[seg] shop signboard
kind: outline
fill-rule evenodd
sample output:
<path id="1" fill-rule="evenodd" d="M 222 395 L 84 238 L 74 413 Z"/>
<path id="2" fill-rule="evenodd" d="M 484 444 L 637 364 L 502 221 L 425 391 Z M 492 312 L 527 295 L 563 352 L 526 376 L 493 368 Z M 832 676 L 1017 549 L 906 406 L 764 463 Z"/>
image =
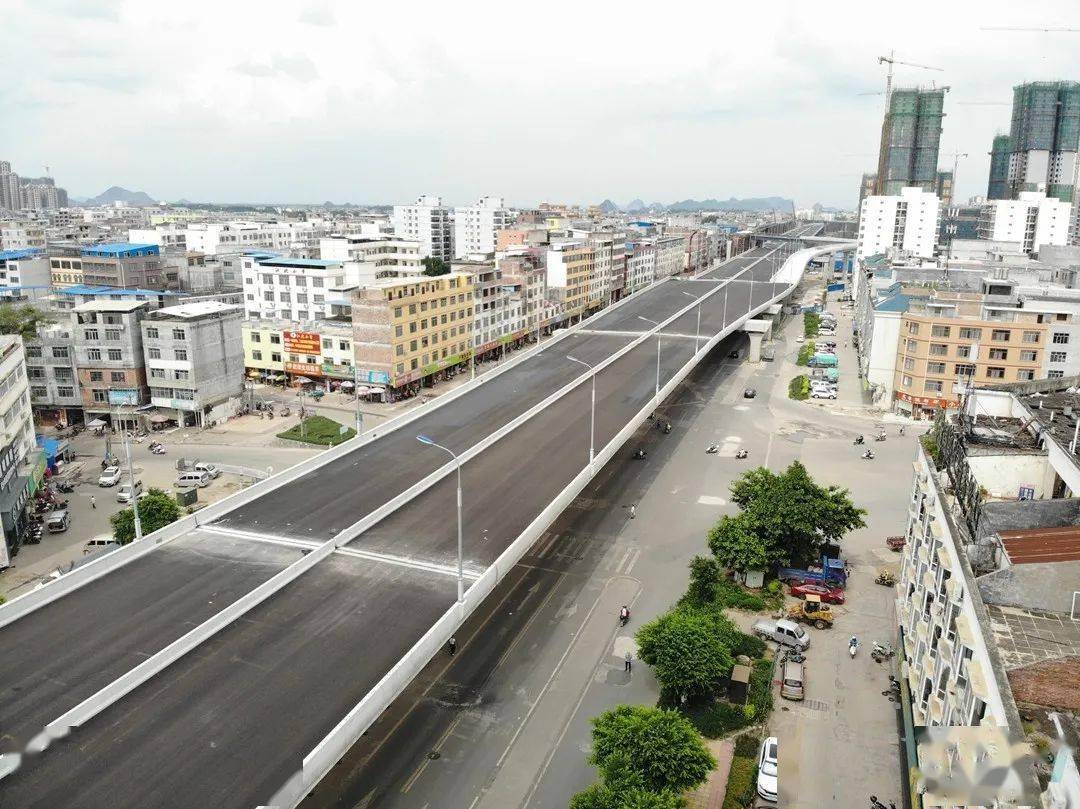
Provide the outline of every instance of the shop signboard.
<path id="1" fill-rule="evenodd" d="M 958 407 L 958 402 L 949 399 L 928 397 L 913 396 L 904 392 L 896 392 L 896 397 L 901 400 L 906 401 L 913 404 L 931 408 L 941 408 Z"/>
<path id="2" fill-rule="evenodd" d="M 319 334 L 314 332 L 305 332 L 286 330 L 282 332 L 284 346 L 286 353 L 295 354 L 301 354 L 313 356 L 321 354 L 321 338 Z"/>
<path id="3" fill-rule="evenodd" d="M 322 376 L 322 366 L 315 364 L 286 361 L 284 364 L 286 372 L 291 374 L 307 376 L 313 378 Z"/>
<path id="4" fill-rule="evenodd" d="M 385 371 L 361 369 L 357 369 L 356 374 L 357 380 L 361 382 L 365 382 L 370 384 L 383 385 L 389 384 L 389 373 Z"/>
<path id="5" fill-rule="evenodd" d="M 109 389 L 107 396 L 108 404 L 115 406 L 133 406 L 139 404 L 139 391 L 136 389 Z"/>
<path id="6" fill-rule="evenodd" d="M 352 380 L 354 375 L 353 367 L 349 365 L 337 364 L 330 361 L 324 361 L 321 366 L 321 371 L 324 376 Z"/>

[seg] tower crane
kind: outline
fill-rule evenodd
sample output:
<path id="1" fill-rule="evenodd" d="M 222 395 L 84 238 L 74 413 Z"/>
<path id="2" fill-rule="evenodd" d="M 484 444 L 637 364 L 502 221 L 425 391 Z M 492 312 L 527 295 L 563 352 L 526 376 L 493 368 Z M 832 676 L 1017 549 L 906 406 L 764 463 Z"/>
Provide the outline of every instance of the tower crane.
<path id="1" fill-rule="evenodd" d="M 886 80 L 885 96 L 886 106 L 886 111 L 888 111 L 891 99 L 893 70 L 894 65 L 899 65 L 941 72 L 945 71 L 941 68 L 939 68 L 915 63 L 911 63 L 895 59 L 895 51 L 890 51 L 889 56 L 879 56 L 878 59 L 879 64 L 885 63 L 889 65 Z"/>

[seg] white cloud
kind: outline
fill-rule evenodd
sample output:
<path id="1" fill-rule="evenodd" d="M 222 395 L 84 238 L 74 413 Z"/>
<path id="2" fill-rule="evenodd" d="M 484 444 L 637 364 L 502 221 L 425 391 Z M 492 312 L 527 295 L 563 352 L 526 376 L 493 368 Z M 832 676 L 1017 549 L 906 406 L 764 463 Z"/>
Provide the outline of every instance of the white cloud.
<path id="1" fill-rule="evenodd" d="M 18 124 L 0 127 L 0 157 L 30 167 L 47 162 L 73 193 L 94 193 L 113 183 L 144 188 L 156 196 L 193 199 L 393 202 L 431 191 L 460 202 L 491 192 L 523 204 L 539 201 L 788 195 L 802 202 L 853 204 L 860 173 L 874 165 L 883 97 L 858 95 L 883 88 L 884 71 L 875 58 L 896 46 L 901 59 L 943 67 L 943 74 L 897 67 L 898 84 L 934 80 L 951 85 L 943 137 L 943 152 L 962 151 L 960 194 L 984 192 L 990 139 L 1008 124 L 1012 85 L 1029 79 L 1077 78 L 1077 35 L 980 32 L 978 25 L 1065 24 L 1074 3 L 989 0 L 975 7 L 914 0 L 897 9 L 845 2 L 689 5 L 678 13 L 643 2 L 580 7 L 567 11 L 493 2 L 394 4 L 317 2 L 293 12 L 254 13 L 250 5 L 193 0 L 179 6 L 122 1 L 95 15 L 102 3 L 0 0 L 8 35 L 0 59 L 0 108 L 17 111 Z M 965 106 L 960 100 L 1005 102 L 1006 106 Z"/>

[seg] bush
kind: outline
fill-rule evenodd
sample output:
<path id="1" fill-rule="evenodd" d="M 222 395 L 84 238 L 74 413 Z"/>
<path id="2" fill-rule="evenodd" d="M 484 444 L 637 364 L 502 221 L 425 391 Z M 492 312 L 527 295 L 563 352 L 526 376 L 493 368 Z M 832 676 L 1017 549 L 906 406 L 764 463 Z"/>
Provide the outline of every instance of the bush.
<path id="1" fill-rule="evenodd" d="M 724 801 L 721 809 L 741 809 L 752 804 L 755 789 L 756 767 L 756 750 L 755 757 L 748 758 L 741 756 L 734 757 L 730 768 Z"/>
<path id="2" fill-rule="evenodd" d="M 743 706 L 736 705 L 722 700 L 718 700 L 702 709 L 691 713 L 690 718 L 702 735 L 708 738 L 720 738 L 744 727 L 748 724 Z"/>
<path id="3" fill-rule="evenodd" d="M 799 351 L 797 361 L 797 365 L 802 366 L 807 366 L 810 360 L 816 352 L 816 343 L 809 341 L 802 345 Z"/>
<path id="4" fill-rule="evenodd" d="M 806 312 L 803 317 L 804 323 L 804 331 L 805 337 L 810 338 L 817 336 L 821 322 L 821 317 L 819 313 L 815 312 Z"/>
<path id="5" fill-rule="evenodd" d="M 765 588 L 768 593 L 773 595 L 781 593 L 781 582 L 777 579 L 773 579 L 768 582 Z"/>
<path id="6" fill-rule="evenodd" d="M 750 732 L 739 736 L 736 740 L 735 748 L 733 752 L 733 756 L 749 758 L 756 761 L 757 756 L 761 739 L 754 733 Z"/>
<path id="7" fill-rule="evenodd" d="M 767 648 L 767 644 L 761 639 L 755 636 L 745 633 L 741 633 L 735 645 L 732 649 L 733 656 L 745 655 L 753 659 L 758 659 L 763 657 Z"/>
<path id="8" fill-rule="evenodd" d="M 773 707 L 772 682 L 773 661 L 764 659 L 758 659 L 753 663 L 748 692 L 748 703 L 754 706 L 758 721 L 764 721 L 769 715 Z"/>
<path id="9" fill-rule="evenodd" d="M 937 470 L 943 469 L 943 457 L 939 446 L 935 438 L 930 432 L 920 437 L 920 441 L 924 450 L 931 460 Z"/>
<path id="10" fill-rule="evenodd" d="M 759 596 L 748 591 L 734 582 L 725 578 L 718 583 L 716 603 L 720 606 L 731 608 L 743 609 L 749 611 L 764 611 L 767 607 L 766 601 Z"/>
<path id="11" fill-rule="evenodd" d="M 354 428 L 346 428 L 344 433 L 341 432 L 343 425 L 331 419 L 318 415 L 308 417 L 303 420 L 303 431 L 299 424 L 277 435 L 278 438 L 332 447 L 356 436 Z"/>
<path id="12" fill-rule="evenodd" d="M 790 399 L 801 401 L 808 399 L 810 396 L 810 384 L 808 378 L 804 375 L 799 375 L 790 380 L 788 394 Z"/>
<path id="13" fill-rule="evenodd" d="M 137 502 L 142 534 L 145 536 L 178 520 L 181 515 L 179 505 L 171 495 L 158 488 L 149 488 L 144 496 L 138 498 Z M 114 539 L 120 544 L 127 544 L 135 539 L 135 529 L 134 512 L 132 508 L 127 508 L 111 515 L 110 520 L 113 530 Z"/>

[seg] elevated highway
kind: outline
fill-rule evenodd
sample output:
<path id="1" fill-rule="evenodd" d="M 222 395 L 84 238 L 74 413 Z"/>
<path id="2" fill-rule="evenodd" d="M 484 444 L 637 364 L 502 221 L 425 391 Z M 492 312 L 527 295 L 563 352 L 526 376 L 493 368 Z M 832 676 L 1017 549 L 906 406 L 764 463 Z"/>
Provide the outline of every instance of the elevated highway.
<path id="1" fill-rule="evenodd" d="M 788 246 L 768 245 L 693 278 L 668 279 L 632 296 L 461 389 L 94 562 L 0 609 L 0 806 L 294 806 L 366 729 L 606 461 L 618 454 L 650 412 L 719 340 L 788 295 L 811 251 L 788 258 Z M 458 603 L 454 468 L 444 454 L 415 441 L 422 432 L 461 456 L 464 497 L 464 600 Z M 596 375 L 595 458 L 590 464 L 590 393 Z"/>

